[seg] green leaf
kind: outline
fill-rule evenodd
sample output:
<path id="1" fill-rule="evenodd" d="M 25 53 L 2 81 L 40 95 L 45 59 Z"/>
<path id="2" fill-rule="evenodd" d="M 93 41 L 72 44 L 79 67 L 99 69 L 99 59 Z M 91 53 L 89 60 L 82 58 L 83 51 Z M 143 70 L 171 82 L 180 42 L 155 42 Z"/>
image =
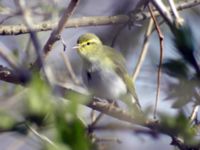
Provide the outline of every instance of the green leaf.
<path id="1" fill-rule="evenodd" d="M 39 76 L 36 73 L 28 87 L 24 101 L 26 108 L 26 118 L 30 120 L 39 124 L 41 123 L 44 118 L 48 114 L 52 113 L 53 109 L 53 99 L 54 97 L 51 90 L 45 82 L 41 80 Z"/>
<path id="2" fill-rule="evenodd" d="M 1 119 L 0 124 L 0 129 L 11 129 L 15 124 L 16 120 L 9 114 L 2 110 L 0 110 L 0 121 Z"/>
<path id="3" fill-rule="evenodd" d="M 187 66 L 185 62 L 181 59 L 177 60 L 173 59 L 168 59 L 162 64 L 163 70 L 163 71 L 171 76 L 176 77 L 181 77 L 186 78 L 188 77 L 188 73 L 189 71 Z"/>
<path id="4" fill-rule="evenodd" d="M 195 129 L 194 129 L 189 121 L 190 120 L 181 113 L 180 112 L 177 116 L 173 117 L 166 115 L 161 115 L 161 122 L 162 130 L 170 135 L 176 136 L 177 137 L 181 137 L 184 141 L 186 143 L 193 143 L 195 142 L 195 138 L 193 137 L 197 134 L 196 133 Z"/>
<path id="5" fill-rule="evenodd" d="M 195 41 L 191 28 L 187 23 L 186 25 L 186 23 L 179 27 L 177 27 L 175 26 L 171 28 L 174 35 L 174 39 L 173 40 L 177 50 L 181 55 L 185 61 L 189 63 L 195 70 L 197 74 L 200 74 L 200 71 L 199 66 L 194 55 L 195 46 L 198 44 Z"/>
<path id="6" fill-rule="evenodd" d="M 86 131 L 86 128 L 82 121 L 72 112 L 70 114 L 69 107 L 68 108 L 60 106 L 55 115 L 55 121 L 57 136 L 58 137 L 57 140 L 67 145 L 73 150 L 89 150 L 91 146 L 89 138 Z M 69 106 L 71 106 L 70 104 Z"/>

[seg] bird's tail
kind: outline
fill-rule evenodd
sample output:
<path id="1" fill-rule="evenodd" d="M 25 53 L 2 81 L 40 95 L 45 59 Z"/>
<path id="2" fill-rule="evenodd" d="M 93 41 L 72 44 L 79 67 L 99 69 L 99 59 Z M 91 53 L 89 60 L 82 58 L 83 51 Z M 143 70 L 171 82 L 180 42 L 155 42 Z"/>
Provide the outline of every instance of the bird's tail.
<path id="1" fill-rule="evenodd" d="M 141 117 L 141 114 L 143 117 L 144 113 L 142 111 L 140 104 L 137 97 L 130 94 L 127 94 L 124 98 L 124 102 L 125 102 L 128 108 L 128 110 L 131 114 L 132 115 L 136 117 Z"/>
<path id="2" fill-rule="evenodd" d="M 131 100 L 132 106 L 135 110 L 136 112 L 143 113 L 142 110 L 142 109 L 137 96 L 132 96 L 131 94 Z"/>

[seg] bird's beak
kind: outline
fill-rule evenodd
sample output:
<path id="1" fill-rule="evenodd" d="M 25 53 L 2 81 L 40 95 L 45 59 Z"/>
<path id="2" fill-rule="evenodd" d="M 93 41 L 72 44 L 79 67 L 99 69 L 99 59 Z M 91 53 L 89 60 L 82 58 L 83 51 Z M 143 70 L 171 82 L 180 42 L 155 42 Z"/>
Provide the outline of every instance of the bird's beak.
<path id="1" fill-rule="evenodd" d="M 72 49 L 77 49 L 81 46 L 79 45 L 75 45 L 77 46 L 72 47 Z"/>

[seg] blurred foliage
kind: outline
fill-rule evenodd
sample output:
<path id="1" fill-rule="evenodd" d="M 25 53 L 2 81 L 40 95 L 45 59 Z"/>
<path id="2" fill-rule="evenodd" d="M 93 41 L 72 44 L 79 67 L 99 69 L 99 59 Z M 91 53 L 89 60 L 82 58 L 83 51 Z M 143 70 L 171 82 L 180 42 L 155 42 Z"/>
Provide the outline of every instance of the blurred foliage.
<path id="1" fill-rule="evenodd" d="M 189 72 L 188 68 L 185 63 L 185 61 L 181 59 L 177 60 L 172 59 L 169 59 L 165 60 L 165 61 L 162 66 L 164 70 L 164 72 L 170 75 L 171 76 L 178 78 L 187 78 L 188 76 L 188 72 Z"/>
<path id="2" fill-rule="evenodd" d="M 0 125 L 0 129 L 5 129 L 3 130 L 8 129 L 10 129 L 14 126 L 15 122 L 16 121 L 14 117 L 13 117 L 8 113 L 4 111 L 6 110 L 0 110 L 0 119 L 1 117 Z"/>
<path id="3" fill-rule="evenodd" d="M 196 44 L 191 28 L 188 24 L 184 23 L 183 25 L 177 28 L 172 28 L 172 31 L 174 35 L 174 40 L 173 38 L 174 44 L 177 50 L 181 55 L 185 61 L 189 63 L 195 70 L 198 75 L 200 72 L 200 70 L 197 62 L 194 55 L 195 48 Z"/>
<path id="4" fill-rule="evenodd" d="M 173 105 L 174 108 L 179 108 L 183 106 L 189 102 L 194 101 L 193 99 L 196 91 L 195 88 L 199 86 L 199 83 L 198 83 L 196 78 L 192 76 L 192 74 L 189 69 L 186 62 L 183 60 L 179 60 L 167 59 L 163 64 L 163 71 L 178 81 L 169 83 L 168 88 L 168 94 L 167 99 L 174 99 L 175 101 Z"/>
<path id="5" fill-rule="evenodd" d="M 91 149 L 91 144 L 88 136 L 86 131 L 86 127 L 83 123 L 77 116 L 71 108 L 72 105 L 70 105 L 66 107 L 60 106 L 56 109 L 55 118 L 55 122 L 57 138 L 58 144 L 55 145 L 66 144 L 68 148 L 74 150 L 78 150 L 82 149 L 83 150 L 87 150 Z M 76 107 L 78 106 L 74 103 L 76 106 Z M 75 110 L 77 110 L 76 108 Z"/>
<path id="6" fill-rule="evenodd" d="M 77 111 L 77 104 L 87 104 L 92 98 L 92 96 L 90 95 L 83 94 L 77 91 L 72 90 L 68 89 L 68 92 L 65 93 L 64 97 L 69 100 L 73 100 L 73 103 L 70 103 L 71 107 L 69 108 L 72 112 Z"/>
<path id="7" fill-rule="evenodd" d="M 39 78 L 39 76 L 36 76 L 32 81 L 29 86 L 30 89 L 27 93 L 27 100 L 26 98 L 27 105 L 28 115 L 28 118 L 34 118 L 33 122 L 36 118 L 43 121 L 45 121 L 49 119 L 51 120 L 47 122 L 51 122 L 54 126 L 55 134 L 55 144 L 58 149 L 67 149 L 80 150 L 78 149 L 89 150 L 90 148 L 90 141 L 85 132 L 86 129 L 84 125 L 81 120 L 77 117 L 78 106 L 79 102 L 77 100 L 76 95 L 75 93 L 71 94 L 70 98 L 70 102 L 66 103 L 62 101 L 56 100 L 59 97 L 54 96 L 52 90 L 48 85 Z M 46 149 L 52 149 L 53 147 L 49 145 Z"/>
<path id="8" fill-rule="evenodd" d="M 180 59 L 168 59 L 164 61 L 163 65 L 163 71 L 167 74 L 174 79 L 174 80 L 169 83 L 168 88 L 168 95 L 167 99 L 171 99 L 175 100 L 173 107 L 177 108 L 181 108 L 187 104 L 192 102 L 195 105 L 199 105 L 199 79 L 200 71 L 199 66 L 194 54 L 195 48 L 197 44 L 195 40 L 194 36 L 192 32 L 191 26 L 186 23 L 179 26 L 175 25 L 170 28 L 173 34 L 173 42 L 176 50 L 182 58 Z M 186 115 L 181 112 L 177 116 L 173 117 L 169 117 L 169 115 L 161 115 L 161 125 L 164 131 L 173 137 L 177 137 L 183 139 L 184 144 L 188 146 L 195 146 L 199 144 L 196 139 L 197 131 L 190 121 Z"/>
<path id="9" fill-rule="evenodd" d="M 169 84 L 168 99 L 174 99 L 176 100 L 174 104 L 172 105 L 176 108 L 179 108 L 190 102 L 194 102 L 195 104 L 199 104 L 199 95 L 197 91 L 199 87 L 199 75 L 200 71 L 199 66 L 195 58 L 194 54 L 195 48 L 197 44 L 194 39 L 191 28 L 188 24 L 184 23 L 182 26 L 176 27 L 178 26 L 171 27 L 172 33 L 174 34 L 173 41 L 177 51 L 182 57 L 182 59 L 170 59 L 166 60 L 163 64 L 163 71 L 169 75 L 170 76 L 176 79 L 177 82 L 172 82 Z M 195 69 L 194 70 L 193 72 L 191 68 Z"/>
<path id="10" fill-rule="evenodd" d="M 191 126 L 191 124 L 188 119 L 183 113 L 179 113 L 178 115 L 174 117 L 170 117 L 169 115 L 161 115 L 161 122 L 162 130 L 164 130 L 164 132 L 169 134 L 170 135 L 174 137 L 179 137 L 183 139 L 185 143 L 191 145 L 196 144 L 195 137 L 196 133 L 196 129 Z"/>
<path id="11" fill-rule="evenodd" d="M 26 120 L 28 120 L 37 124 L 38 125 L 42 125 L 45 117 L 46 116 L 53 112 L 53 101 L 54 97 L 51 93 L 51 89 L 50 88 L 45 81 L 41 80 L 39 74 L 35 73 L 37 74 L 33 75 L 32 80 L 29 84 L 27 90 L 25 94 L 24 101 L 25 108 L 24 113 Z"/>
<path id="12" fill-rule="evenodd" d="M 19 87 L 20 90 L 25 90 L 21 98 L 22 100 L 24 110 L 20 110 L 25 120 L 21 122 L 17 122 L 17 120 L 4 110 L 0 111 L 0 119 L 1 117 L 0 128 L 2 130 L 15 131 L 21 134 L 22 132 L 25 136 L 27 132 L 26 128 L 28 129 L 26 125 L 31 126 L 37 126 L 37 129 L 41 132 L 38 132 L 42 135 L 43 131 L 49 130 L 49 124 L 51 127 L 50 132 L 53 132 L 52 140 L 55 145 L 55 147 L 48 143 L 44 144 L 44 149 L 52 150 L 56 148 L 60 150 L 87 150 L 91 149 L 92 145 L 89 137 L 87 133 L 87 129 L 83 122 L 78 118 L 77 113 L 79 109 L 78 105 L 80 104 L 80 99 L 81 99 L 80 95 L 73 92 L 68 92 L 67 98 L 71 101 L 63 101 L 59 99 L 59 98 L 48 84 L 43 80 L 42 81 L 39 74 L 35 73 L 32 77 L 32 79 L 26 88 Z M 88 102 L 84 98 L 81 102 L 82 103 Z"/>

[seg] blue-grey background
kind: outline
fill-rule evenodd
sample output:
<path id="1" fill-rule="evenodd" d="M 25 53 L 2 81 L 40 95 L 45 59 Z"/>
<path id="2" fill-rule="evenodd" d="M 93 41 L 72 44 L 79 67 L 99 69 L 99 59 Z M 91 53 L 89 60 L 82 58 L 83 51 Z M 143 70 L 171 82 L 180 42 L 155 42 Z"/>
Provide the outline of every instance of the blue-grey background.
<path id="1" fill-rule="evenodd" d="M 159 60 L 159 40 L 156 32 L 154 32 L 151 37 L 149 49 L 147 55 L 135 84 L 136 90 L 141 104 L 144 110 L 147 108 L 153 108 L 155 100 L 156 90 L 157 67 Z M 114 142 L 102 142 L 106 149 L 120 150 L 124 149 L 129 150 L 149 150 L 153 149 L 172 150 L 175 148 L 170 146 L 171 138 L 161 134 L 159 138 L 155 139 L 147 135 L 137 135 L 133 132 L 129 130 L 125 131 L 109 131 L 100 131 L 96 132 L 97 137 L 104 138 L 117 138 L 123 142 L 121 144 Z M 123 25 L 108 25 L 104 26 L 81 27 L 66 29 L 62 32 L 62 37 L 66 43 L 67 47 L 65 53 L 69 58 L 72 64 L 74 70 L 79 79 L 80 79 L 81 62 L 79 57 L 76 52 L 72 48 L 76 43 L 77 38 L 82 34 L 88 32 L 92 32 L 100 36 L 106 45 L 110 45 L 115 35 L 121 27 Z M 142 27 L 134 26 L 130 29 L 126 27 L 120 32 L 114 45 L 116 49 L 121 51 L 127 60 L 127 67 L 130 74 L 133 72 L 135 66 L 142 47 L 144 33 L 148 23 L 148 19 L 142 22 L 138 22 Z M 139 0 L 122 0 L 124 1 L 116 0 L 109 0 L 111 1 L 103 0 L 81 0 L 79 5 L 74 13 L 72 17 L 93 16 L 107 16 L 111 15 L 124 14 L 134 9 L 135 5 Z M 25 59 L 26 54 L 32 58 L 26 60 L 27 65 L 34 61 L 35 55 L 32 45 L 27 52 L 26 47 L 30 37 L 27 35 L 9 36 L 0 36 L 0 47 L 7 52 L 19 54 L 19 62 Z M 0 136 L 0 150 L 13 150 L 18 149 L 35 150 L 39 149 L 40 140 L 32 135 L 26 137 L 20 136 L 15 133 L 2 133 Z M 53 49 L 48 56 L 45 61 L 48 67 L 50 67 L 52 71 L 54 79 L 58 82 L 70 82 L 65 67 L 63 59 L 61 56 L 61 52 L 63 49 L 62 43 L 59 41 L 54 45 Z M 39 3 L 41 3 L 40 7 L 44 7 L 50 14 L 50 19 L 54 20 L 58 19 L 59 14 L 58 11 L 68 6 L 69 2 L 68 0 L 43 0 L 41 1 L 37 0 L 35 1 L 27 1 L 28 6 L 33 6 Z M 165 101 L 167 85 L 169 77 L 163 74 L 161 81 L 161 91 L 160 100 L 158 106 L 158 111 L 171 114 L 172 115 L 176 113 L 176 110 L 171 108 L 172 101 Z M 199 25 L 200 21 L 199 16 L 199 7 L 195 7 L 194 9 L 185 10 L 180 12 L 181 16 L 185 17 L 192 27 L 196 40 L 198 41 L 200 34 Z M 169 29 L 166 25 L 162 25 L 161 29 L 164 35 L 164 58 L 178 57 L 174 49 L 171 39 L 172 36 Z M 39 32 L 38 35 L 41 45 L 43 47 L 50 34 L 50 30 L 45 32 Z M 16 12 L 16 8 L 12 1 L 2 0 L 0 3 L 1 8 L 7 7 Z M 22 18 L 17 16 L 5 21 L 4 24 L 16 24 L 23 23 Z M 80 110 L 82 116 L 86 122 L 89 122 L 89 110 L 82 106 Z M 98 123 L 101 124 L 111 123 L 118 121 L 109 117 L 105 117 Z M 12 94 L 13 86 L 7 83 L 0 82 L 0 87 L 6 87 Z M 42 19 L 33 13 L 33 18 L 35 23 L 40 22 Z M 4 19 L 4 15 L 0 15 L 0 19 Z M 149 117 L 153 117 L 152 113 L 149 113 Z"/>

